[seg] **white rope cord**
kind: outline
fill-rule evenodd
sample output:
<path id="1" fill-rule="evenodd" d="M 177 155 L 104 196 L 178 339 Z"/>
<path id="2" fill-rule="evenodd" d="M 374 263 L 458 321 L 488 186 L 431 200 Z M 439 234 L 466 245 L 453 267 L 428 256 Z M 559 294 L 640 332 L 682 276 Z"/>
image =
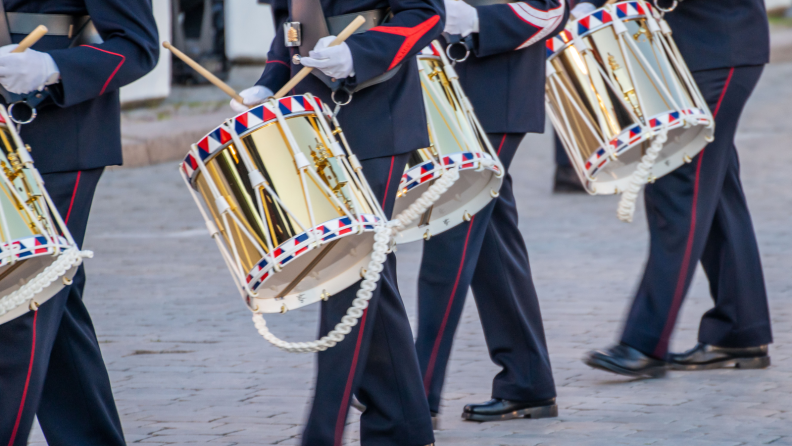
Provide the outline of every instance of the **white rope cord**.
<path id="1" fill-rule="evenodd" d="M 387 252 L 394 236 L 401 230 L 423 214 L 430 207 L 459 179 L 458 167 L 449 169 L 423 193 L 419 199 L 395 218 L 385 224 L 379 225 L 375 230 L 373 250 L 370 261 L 365 271 L 363 280 L 350 307 L 337 325 L 328 334 L 317 340 L 308 342 L 288 342 L 280 339 L 270 332 L 262 314 L 254 313 L 252 319 L 259 334 L 266 340 L 277 347 L 285 351 L 295 353 L 309 353 L 323 351 L 334 346 L 343 340 L 362 316 L 377 286 L 383 266 L 387 258 Z"/>
<path id="2" fill-rule="evenodd" d="M 617 217 L 624 222 L 632 223 L 636 205 L 636 201 L 641 188 L 649 181 L 650 170 L 653 166 L 667 139 L 667 128 L 663 128 L 654 138 L 631 177 L 630 184 L 622 195 L 618 206 Z"/>
<path id="3" fill-rule="evenodd" d="M 55 261 L 34 278 L 26 283 L 19 289 L 1 298 L 0 299 L 0 316 L 27 302 L 65 274 L 70 268 L 78 266 L 82 263 L 83 258 L 93 258 L 93 252 L 87 250 L 81 251 L 76 248 L 69 248 L 63 252 Z"/>

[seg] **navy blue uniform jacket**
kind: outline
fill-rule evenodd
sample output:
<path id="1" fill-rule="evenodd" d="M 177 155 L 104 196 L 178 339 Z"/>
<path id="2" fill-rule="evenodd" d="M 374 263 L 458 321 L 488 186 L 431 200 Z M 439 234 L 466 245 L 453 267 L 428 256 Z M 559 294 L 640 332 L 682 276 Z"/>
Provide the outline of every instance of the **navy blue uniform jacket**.
<path id="1" fill-rule="evenodd" d="M 543 132 L 545 123 L 545 53 L 544 42 L 562 30 L 569 13 L 565 0 L 527 0 L 520 2 L 481 6 L 476 7 L 479 17 L 479 33 L 473 33 L 473 47 L 469 58 L 455 67 L 465 92 L 468 96 L 485 131 L 489 133 L 510 133 Z"/>
<path id="2" fill-rule="evenodd" d="M 54 97 L 38 107 L 39 115 L 33 123 L 23 126 L 21 137 L 31 147 L 36 166 L 43 173 L 83 170 L 122 163 L 119 88 L 134 81 L 153 69 L 158 59 L 158 36 L 150 0 L 3 0 L 6 12 L 18 12 L 52 14 L 90 15 L 105 43 L 68 49 L 70 42 L 66 36 L 45 36 L 32 49 L 50 53 L 61 73 L 61 83 L 52 88 Z M 19 43 L 25 36 L 14 34 L 12 40 Z"/>
<path id="3" fill-rule="evenodd" d="M 368 159 L 410 152 L 416 149 L 429 146 L 427 127 L 415 55 L 441 33 L 444 25 L 444 13 L 442 0 L 321 0 L 323 12 L 328 17 L 372 9 L 389 8 L 393 16 L 386 24 L 352 36 L 346 42 L 352 52 L 355 76 L 344 81 L 350 88 L 402 65 L 395 76 L 389 80 L 355 93 L 350 104 L 344 107 L 338 117 L 348 142 L 359 159 Z M 257 85 L 263 85 L 276 93 L 302 66 L 291 64 L 291 55 L 297 53 L 296 48 L 287 48 L 284 44 L 283 24 L 289 17 L 288 0 L 273 0 L 272 8 L 277 32 L 268 55 L 268 63 Z M 295 88 L 295 93 L 311 92 L 333 107 L 329 89 L 316 76 L 308 76 Z"/>
<path id="4" fill-rule="evenodd" d="M 769 62 L 769 29 L 764 0 L 685 0 L 680 2 L 676 10 L 664 15 L 673 32 L 674 39 L 690 70 L 696 71 L 743 66 L 762 65 Z M 585 0 L 600 8 L 607 0 Z M 664 2 L 661 6 L 669 5 Z"/>

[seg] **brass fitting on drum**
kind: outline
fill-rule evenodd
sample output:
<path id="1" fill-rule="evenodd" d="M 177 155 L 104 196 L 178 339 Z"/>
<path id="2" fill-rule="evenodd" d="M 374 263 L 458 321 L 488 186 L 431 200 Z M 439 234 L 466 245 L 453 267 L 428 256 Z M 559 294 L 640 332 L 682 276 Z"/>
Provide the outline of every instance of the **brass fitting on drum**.
<path id="1" fill-rule="evenodd" d="M 288 310 L 288 309 L 285 304 L 282 304 L 280 311 L 281 314 L 285 314 Z"/>
<path id="2" fill-rule="evenodd" d="M 34 300 L 32 298 L 29 304 L 29 309 L 34 312 L 38 310 L 40 306 L 41 305 Z"/>
<path id="3" fill-rule="evenodd" d="M 323 291 L 320 296 L 320 297 L 322 301 L 326 301 L 329 299 L 330 295 L 326 290 L 323 290 Z"/>
<path id="4" fill-rule="evenodd" d="M 491 189 L 490 194 L 492 198 L 496 198 L 500 196 L 499 191 L 497 191 L 493 189 Z"/>
<path id="5" fill-rule="evenodd" d="M 686 154 L 684 154 L 683 157 L 684 162 L 687 164 L 691 163 L 692 162 L 692 158 Z"/>
<path id="6" fill-rule="evenodd" d="M 365 268 L 361 267 L 360 274 L 361 278 L 365 278 L 365 273 L 366 275 L 367 271 Z"/>
<path id="7" fill-rule="evenodd" d="M 465 210 L 463 217 L 464 221 L 469 222 L 473 219 L 472 218 L 471 214 L 466 211 Z"/>
<path id="8" fill-rule="evenodd" d="M 62 279 L 62 283 L 66 286 L 68 286 L 72 284 L 73 282 L 74 281 L 66 276 L 63 276 Z"/>
<path id="9" fill-rule="evenodd" d="M 431 239 L 432 235 L 429 229 L 427 229 L 425 233 L 423 235 L 424 240 L 427 241 Z"/>
<path id="10" fill-rule="evenodd" d="M 651 176 L 648 178 L 648 182 L 651 184 L 654 184 L 657 179 L 657 177 L 655 176 Z"/>

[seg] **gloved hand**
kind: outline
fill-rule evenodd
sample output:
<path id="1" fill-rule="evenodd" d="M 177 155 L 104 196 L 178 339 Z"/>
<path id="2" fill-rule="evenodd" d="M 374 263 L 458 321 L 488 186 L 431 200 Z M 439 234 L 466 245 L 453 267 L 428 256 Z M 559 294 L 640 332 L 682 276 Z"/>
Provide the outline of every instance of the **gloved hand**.
<path id="1" fill-rule="evenodd" d="M 587 15 L 597 9 L 592 3 L 585 2 L 581 2 L 574 7 L 571 12 L 571 16 L 575 19 L 579 19 L 586 15 Z"/>
<path id="2" fill-rule="evenodd" d="M 319 40 L 313 50 L 309 52 L 309 57 L 304 57 L 300 60 L 302 65 L 318 69 L 327 76 L 338 79 L 343 79 L 354 75 L 354 68 L 352 56 L 350 49 L 345 42 L 333 47 L 328 46 L 335 38 L 335 36 L 328 36 Z"/>
<path id="3" fill-rule="evenodd" d="M 463 1 L 457 0 L 444 0 L 446 13 L 446 18 L 444 32 L 453 35 L 459 35 L 465 37 L 472 33 L 479 33 L 479 17 L 476 9 Z"/>
<path id="4" fill-rule="evenodd" d="M 57 66 L 49 54 L 29 49 L 21 53 L 11 53 L 18 45 L 14 44 L 0 47 L 0 83 L 11 93 L 24 94 L 34 91 L 42 90 L 47 85 L 58 83 L 60 79 L 60 74 Z"/>
<path id="5" fill-rule="evenodd" d="M 244 90 L 238 94 L 244 99 L 244 104 L 241 104 L 234 99 L 230 100 L 230 106 L 235 113 L 243 113 L 247 111 L 251 108 L 264 102 L 268 98 L 274 95 L 272 91 L 266 87 L 262 86 L 255 86 Z"/>

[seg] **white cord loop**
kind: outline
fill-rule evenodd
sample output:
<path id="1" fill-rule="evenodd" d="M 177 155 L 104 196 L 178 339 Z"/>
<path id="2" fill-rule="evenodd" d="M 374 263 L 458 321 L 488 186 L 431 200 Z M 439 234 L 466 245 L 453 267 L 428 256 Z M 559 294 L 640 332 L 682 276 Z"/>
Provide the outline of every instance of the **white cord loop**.
<path id="1" fill-rule="evenodd" d="M 37 294 L 44 290 L 61 277 L 71 268 L 79 266 L 82 262 L 83 258 L 93 258 L 93 252 L 88 250 L 82 251 L 76 248 L 69 248 L 62 253 L 52 264 L 44 269 L 44 271 L 26 283 L 19 289 L 1 298 L 0 299 L 0 316 L 29 301 Z"/>
<path id="2" fill-rule="evenodd" d="M 641 188 L 648 182 L 651 168 L 652 168 L 667 139 L 667 130 L 665 127 L 661 132 L 656 135 L 631 177 L 630 185 L 622 195 L 618 206 L 617 217 L 624 222 L 632 223 L 636 205 L 636 201 Z"/>
<path id="3" fill-rule="evenodd" d="M 252 319 L 259 334 L 266 340 L 277 347 L 285 351 L 295 353 L 310 353 L 323 351 L 340 343 L 358 322 L 373 295 L 379 281 L 391 242 L 397 233 L 429 209 L 459 178 L 458 167 L 452 167 L 444 171 L 443 175 L 421 195 L 419 199 L 395 218 L 385 224 L 380 225 L 375 229 L 373 251 L 362 282 L 356 296 L 346 314 L 336 326 L 328 334 L 317 340 L 308 342 L 288 342 L 280 339 L 270 332 L 262 314 L 254 313 Z"/>

